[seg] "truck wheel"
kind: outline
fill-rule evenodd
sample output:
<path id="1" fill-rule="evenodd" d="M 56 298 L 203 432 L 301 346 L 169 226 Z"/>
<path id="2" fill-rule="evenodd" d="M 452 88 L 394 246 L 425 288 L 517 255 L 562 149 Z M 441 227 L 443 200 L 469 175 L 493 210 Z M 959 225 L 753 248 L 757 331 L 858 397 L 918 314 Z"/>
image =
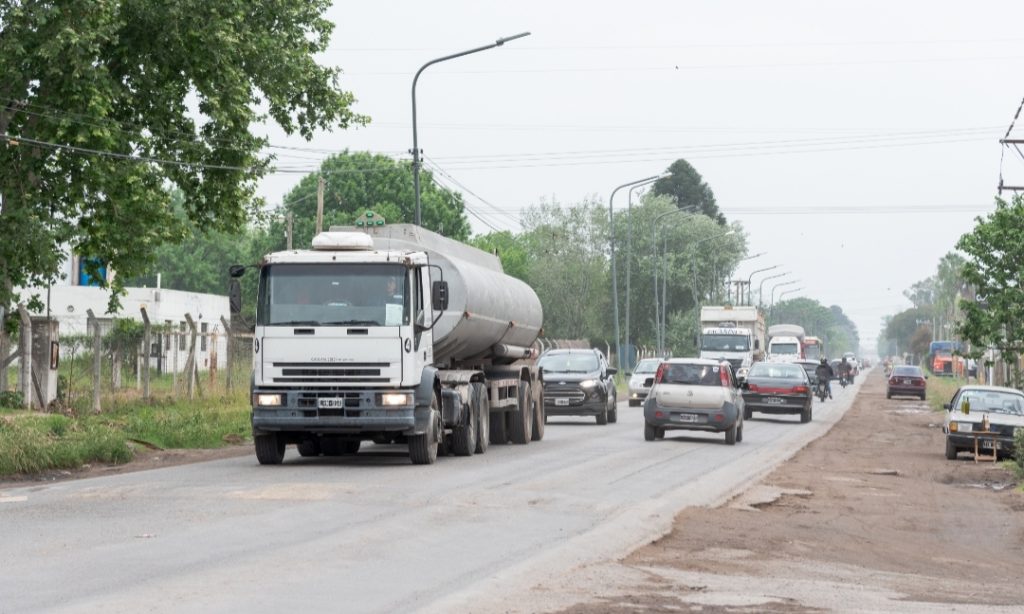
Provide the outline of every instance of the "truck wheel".
<path id="1" fill-rule="evenodd" d="M 361 440 L 346 440 L 341 442 L 341 450 L 344 455 L 353 455 L 357 454 L 360 448 L 361 444 Z"/>
<path id="2" fill-rule="evenodd" d="M 510 416 L 510 439 L 515 444 L 528 444 L 532 437 L 533 411 L 531 392 L 531 388 L 529 382 L 521 381 L 518 388 L 519 398 L 519 411 Z"/>
<path id="3" fill-rule="evenodd" d="M 297 449 L 301 457 L 317 457 L 321 453 L 319 441 L 318 439 L 308 439 L 301 442 L 297 445 Z"/>
<path id="4" fill-rule="evenodd" d="M 477 425 L 478 404 L 474 402 L 471 395 L 471 402 L 465 409 L 464 423 L 452 429 L 452 451 L 457 456 L 470 456 L 476 451 Z"/>
<path id="5" fill-rule="evenodd" d="M 285 440 L 277 433 L 267 433 L 269 434 L 258 435 L 254 437 L 254 442 L 255 450 L 258 462 L 262 465 L 277 465 L 282 463 L 285 453 Z"/>
<path id="6" fill-rule="evenodd" d="M 407 437 L 410 457 L 412 463 L 417 465 L 432 464 L 436 461 L 438 454 L 438 441 L 441 436 L 439 425 L 440 416 L 436 394 L 434 395 L 431 404 L 431 416 L 429 429 L 427 433 Z"/>
<path id="7" fill-rule="evenodd" d="M 477 412 L 477 419 L 476 423 L 477 431 L 475 452 L 479 454 L 486 452 L 489 443 L 490 427 L 490 410 L 488 393 L 485 384 L 478 382 L 474 382 L 470 384 L 476 412 Z"/>
<path id="8" fill-rule="evenodd" d="M 952 444 L 951 440 L 947 436 L 945 444 L 945 455 L 947 460 L 956 460 L 958 456 L 959 451 L 956 446 Z"/>
<path id="9" fill-rule="evenodd" d="M 656 431 L 655 427 L 645 422 L 644 431 L 644 437 L 645 441 L 655 441 L 656 437 Z"/>
<path id="10" fill-rule="evenodd" d="M 500 412 L 491 416 L 489 427 L 489 439 L 491 445 L 502 445 L 508 443 L 508 434 L 507 423 L 509 412 Z"/>
<path id="11" fill-rule="evenodd" d="M 331 437 L 325 436 L 321 438 L 319 446 L 323 455 L 329 457 L 339 457 L 339 456 L 356 454 L 360 448 L 361 442 L 357 440 L 344 440 L 338 437 Z"/>
<path id="12" fill-rule="evenodd" d="M 535 400 L 531 400 L 534 408 L 533 414 L 534 420 L 532 430 L 532 441 L 539 441 L 543 439 L 545 430 L 546 418 L 546 412 L 544 409 L 543 397 L 541 397 L 541 401 L 539 403 Z"/>
<path id="13" fill-rule="evenodd" d="M 596 423 L 599 425 L 606 425 L 608 422 L 608 410 L 604 409 L 603 411 L 596 415 Z"/>
<path id="14" fill-rule="evenodd" d="M 737 435 L 738 427 L 735 422 L 730 428 L 726 430 L 725 437 L 725 443 L 728 445 L 735 445 L 737 441 Z"/>

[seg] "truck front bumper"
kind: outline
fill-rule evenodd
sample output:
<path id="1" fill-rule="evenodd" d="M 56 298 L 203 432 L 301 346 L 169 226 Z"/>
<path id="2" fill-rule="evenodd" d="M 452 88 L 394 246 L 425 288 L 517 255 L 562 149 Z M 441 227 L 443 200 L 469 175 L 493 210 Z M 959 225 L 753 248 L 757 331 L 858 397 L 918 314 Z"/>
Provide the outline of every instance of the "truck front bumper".
<path id="1" fill-rule="evenodd" d="M 280 432 L 284 431 L 313 433 L 350 434 L 390 432 L 397 434 L 414 435 L 428 431 L 430 416 L 430 407 L 417 408 L 411 404 L 406 406 L 384 407 L 378 403 L 381 390 L 360 390 L 330 391 L 309 390 L 287 391 L 253 389 L 252 425 L 254 434 L 262 432 Z M 281 404 L 274 406 L 257 405 L 256 401 L 261 394 L 281 394 Z"/>

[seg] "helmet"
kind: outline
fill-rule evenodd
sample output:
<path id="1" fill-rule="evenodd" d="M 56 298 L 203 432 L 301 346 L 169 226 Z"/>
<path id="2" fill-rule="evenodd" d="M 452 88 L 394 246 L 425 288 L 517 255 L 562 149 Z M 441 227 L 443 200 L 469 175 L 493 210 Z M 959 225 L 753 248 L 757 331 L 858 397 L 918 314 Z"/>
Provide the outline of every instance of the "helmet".
<path id="1" fill-rule="evenodd" d="M 820 364 L 824 365 L 827 364 L 827 359 L 824 357 L 823 356 L 820 360 Z"/>

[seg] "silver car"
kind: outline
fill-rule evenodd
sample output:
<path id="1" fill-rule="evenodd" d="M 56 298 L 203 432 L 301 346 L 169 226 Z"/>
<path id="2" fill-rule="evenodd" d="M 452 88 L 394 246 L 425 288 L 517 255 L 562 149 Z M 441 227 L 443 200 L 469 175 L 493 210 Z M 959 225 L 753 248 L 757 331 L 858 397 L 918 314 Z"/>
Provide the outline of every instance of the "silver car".
<path id="1" fill-rule="evenodd" d="M 725 433 L 725 442 L 731 446 L 743 439 L 744 402 L 738 382 L 734 376 L 729 363 L 697 358 L 668 359 L 659 366 L 654 385 L 644 405 L 645 430 L 644 435 L 647 441 L 663 438 L 666 430 L 698 430 Z"/>
<path id="2" fill-rule="evenodd" d="M 657 358 L 648 358 L 640 361 L 630 375 L 628 383 L 628 398 L 630 406 L 641 406 L 648 395 L 653 384 L 654 378 L 658 367 L 663 361 Z"/>

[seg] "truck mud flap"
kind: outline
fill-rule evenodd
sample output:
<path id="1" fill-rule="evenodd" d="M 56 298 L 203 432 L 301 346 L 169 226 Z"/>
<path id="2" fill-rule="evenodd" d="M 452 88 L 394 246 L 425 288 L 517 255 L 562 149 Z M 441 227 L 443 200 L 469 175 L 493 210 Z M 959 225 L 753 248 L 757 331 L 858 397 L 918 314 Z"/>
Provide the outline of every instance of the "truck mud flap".
<path id="1" fill-rule="evenodd" d="M 460 395 L 458 391 L 450 389 L 443 389 L 441 398 L 442 402 L 442 422 L 447 426 L 454 426 L 462 423 L 464 406 Z"/>

